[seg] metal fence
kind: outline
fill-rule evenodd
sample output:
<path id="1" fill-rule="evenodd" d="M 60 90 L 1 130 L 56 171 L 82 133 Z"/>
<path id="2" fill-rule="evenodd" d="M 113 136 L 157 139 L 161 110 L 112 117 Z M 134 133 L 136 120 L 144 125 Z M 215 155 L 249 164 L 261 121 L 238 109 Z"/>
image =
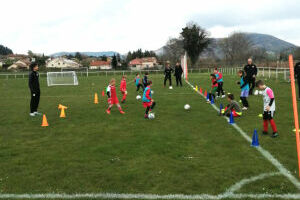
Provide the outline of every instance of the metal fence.
<path id="1" fill-rule="evenodd" d="M 84 71 L 77 71 L 76 73 L 78 77 L 102 76 L 108 76 L 129 75 L 134 75 L 138 73 L 143 74 L 147 72 L 150 74 L 162 74 L 165 72 L 162 70 L 146 70 L 132 71 L 128 70 L 118 71 L 91 71 L 88 70 Z M 258 67 L 258 77 L 263 77 L 271 79 L 282 79 L 288 81 L 290 80 L 290 73 L 288 68 L 280 68 L 262 67 Z M 28 72 L 21 72 L 17 73 L 0 73 L 0 79 L 15 79 L 19 78 L 23 79 L 28 78 Z M 215 68 L 201 68 L 197 69 L 189 69 L 188 72 L 190 74 L 194 74 L 199 73 L 208 74 L 213 73 L 214 69 Z M 243 68 L 221 68 L 220 71 L 225 75 L 235 75 L 238 71 L 242 69 Z M 46 77 L 48 73 L 44 72 L 40 72 L 40 77 Z"/>

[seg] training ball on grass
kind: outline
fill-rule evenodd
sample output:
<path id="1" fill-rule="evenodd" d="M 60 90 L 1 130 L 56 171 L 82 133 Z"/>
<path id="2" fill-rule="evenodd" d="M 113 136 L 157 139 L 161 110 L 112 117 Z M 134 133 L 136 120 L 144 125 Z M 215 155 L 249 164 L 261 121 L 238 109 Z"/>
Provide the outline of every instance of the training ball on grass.
<path id="1" fill-rule="evenodd" d="M 190 109 L 190 105 L 188 104 L 187 103 L 184 107 L 185 110 L 189 110 Z"/>
<path id="2" fill-rule="evenodd" d="M 136 97 L 137 100 L 141 99 L 141 97 L 142 96 L 138 95 Z"/>
<path id="3" fill-rule="evenodd" d="M 154 119 L 155 118 L 155 114 L 153 113 L 149 113 L 148 116 L 149 119 Z"/>
<path id="4" fill-rule="evenodd" d="M 154 92 L 155 91 L 151 90 L 151 94 L 154 94 Z"/>
<path id="5" fill-rule="evenodd" d="M 257 90 L 255 90 L 254 95 L 258 95 L 259 93 L 259 91 Z"/>
<path id="6" fill-rule="evenodd" d="M 169 89 L 173 89 L 172 85 L 171 87 L 170 85 Z"/>

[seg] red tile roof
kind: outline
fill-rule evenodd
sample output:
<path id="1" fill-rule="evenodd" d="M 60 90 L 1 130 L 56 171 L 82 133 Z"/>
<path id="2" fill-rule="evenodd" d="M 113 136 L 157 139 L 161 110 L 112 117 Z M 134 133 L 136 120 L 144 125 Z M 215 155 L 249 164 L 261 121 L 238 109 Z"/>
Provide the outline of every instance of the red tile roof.
<path id="1" fill-rule="evenodd" d="M 140 65 L 145 62 L 151 62 L 156 63 L 157 61 L 158 60 L 154 57 L 146 57 L 144 58 L 137 58 L 130 61 L 129 65 Z"/>
<path id="2" fill-rule="evenodd" d="M 90 66 L 99 66 L 110 65 L 111 64 L 110 61 L 92 61 L 90 64 Z"/>

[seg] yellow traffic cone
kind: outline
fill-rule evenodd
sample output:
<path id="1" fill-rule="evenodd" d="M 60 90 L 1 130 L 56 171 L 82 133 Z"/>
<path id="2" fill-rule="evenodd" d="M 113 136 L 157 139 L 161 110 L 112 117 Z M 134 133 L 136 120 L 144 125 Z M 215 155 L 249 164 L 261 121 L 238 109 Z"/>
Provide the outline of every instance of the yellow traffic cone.
<path id="1" fill-rule="evenodd" d="M 66 117 L 65 113 L 65 109 L 63 108 L 61 109 L 60 118 L 65 118 Z"/>
<path id="2" fill-rule="evenodd" d="M 60 116 L 60 118 L 65 118 L 66 117 L 65 113 L 65 109 L 67 109 L 67 107 L 60 104 L 59 103 L 58 109 L 62 110 L 61 111 Z"/>
<path id="3" fill-rule="evenodd" d="M 46 115 L 44 113 L 42 121 L 42 125 L 40 126 L 44 127 L 48 127 L 49 125 L 47 121 Z"/>
<path id="4" fill-rule="evenodd" d="M 195 91 L 198 91 L 198 86 L 196 85 Z"/>
<path id="5" fill-rule="evenodd" d="M 99 94 L 95 93 L 94 100 L 94 104 L 98 104 L 99 103 L 98 99 L 98 95 Z"/>

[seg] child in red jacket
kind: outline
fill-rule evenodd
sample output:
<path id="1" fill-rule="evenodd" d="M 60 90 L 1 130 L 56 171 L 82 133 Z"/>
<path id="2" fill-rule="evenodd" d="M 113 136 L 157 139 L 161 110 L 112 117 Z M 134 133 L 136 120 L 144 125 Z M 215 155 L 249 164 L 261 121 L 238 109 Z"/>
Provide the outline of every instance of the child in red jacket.
<path id="1" fill-rule="evenodd" d="M 107 87 L 106 91 L 108 98 L 108 106 L 109 104 L 107 111 L 106 109 L 107 114 L 110 114 L 111 112 L 111 108 L 114 106 L 112 105 L 117 105 L 118 108 L 120 113 L 122 114 L 126 114 L 125 113 L 122 109 L 119 103 L 119 101 L 117 97 L 115 83 L 116 85 L 116 83 L 115 79 L 111 79 L 111 80 L 108 87 Z"/>
<path id="2" fill-rule="evenodd" d="M 120 86 L 120 90 L 123 96 L 121 102 L 121 103 L 125 103 L 127 94 L 126 78 L 125 74 L 122 78 Z"/>

